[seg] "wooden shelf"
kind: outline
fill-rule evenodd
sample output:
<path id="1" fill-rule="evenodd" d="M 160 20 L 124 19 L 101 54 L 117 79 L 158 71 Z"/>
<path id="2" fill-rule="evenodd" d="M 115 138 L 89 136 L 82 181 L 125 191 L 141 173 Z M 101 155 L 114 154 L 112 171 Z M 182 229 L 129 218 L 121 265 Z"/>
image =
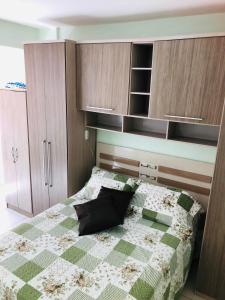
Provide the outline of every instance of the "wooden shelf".
<path id="1" fill-rule="evenodd" d="M 126 117 L 125 115 L 124 119 L 123 132 L 150 137 L 161 138 L 165 139 L 167 135 L 167 131 L 168 123 L 167 121 L 161 120 L 144 119 L 131 117 Z"/>
<path id="2" fill-rule="evenodd" d="M 151 68 L 152 66 L 152 58 L 153 48 L 153 44 L 133 44 L 132 51 L 132 67 L 135 68 Z"/>
<path id="3" fill-rule="evenodd" d="M 138 67 L 132 67 L 132 70 L 143 71 L 151 71 L 152 69 L 152 68 Z"/>
<path id="4" fill-rule="evenodd" d="M 217 146 L 218 139 L 219 133 L 219 126 L 214 126 L 197 124 L 183 123 L 173 122 L 169 122 L 168 135 L 168 139 L 178 141 L 190 143 L 200 144 L 204 145 Z"/>
<path id="5" fill-rule="evenodd" d="M 90 112 L 86 112 L 85 115 L 86 123 L 86 127 L 96 129 L 111 131 L 122 132 L 122 119 L 123 117 L 118 115 L 114 115 L 102 113 Z"/>
<path id="6" fill-rule="evenodd" d="M 179 136 L 174 138 L 171 140 L 182 142 L 198 144 L 212 146 L 217 146 L 217 141 L 208 140 L 199 138 L 183 137 L 179 137 Z"/>
<path id="7" fill-rule="evenodd" d="M 148 92 L 130 92 L 131 95 L 149 95 L 150 97 L 150 93 Z"/>
<path id="8" fill-rule="evenodd" d="M 101 130 L 111 131 L 122 132 L 122 128 L 117 126 L 113 126 L 97 123 L 99 124 L 90 125 L 86 125 L 87 128 L 89 128 Z"/>
<path id="9" fill-rule="evenodd" d="M 135 115 L 140 116 L 147 117 L 149 112 L 149 106 L 151 90 L 150 88 L 151 84 L 151 80 L 152 60 L 153 44 L 133 44 L 132 51 L 132 65 L 130 77 L 131 79 L 130 89 L 129 110 L 129 115 Z"/>
<path id="10" fill-rule="evenodd" d="M 131 131 L 127 131 L 126 133 L 138 135 L 144 136 L 157 138 L 166 139 L 166 133 L 158 133 L 149 131 L 133 130 L 129 130 Z"/>
<path id="11" fill-rule="evenodd" d="M 148 116 L 149 104 L 149 95 L 147 94 L 145 94 L 131 93 L 130 97 L 129 114 L 134 115 L 143 116 L 147 117 Z"/>

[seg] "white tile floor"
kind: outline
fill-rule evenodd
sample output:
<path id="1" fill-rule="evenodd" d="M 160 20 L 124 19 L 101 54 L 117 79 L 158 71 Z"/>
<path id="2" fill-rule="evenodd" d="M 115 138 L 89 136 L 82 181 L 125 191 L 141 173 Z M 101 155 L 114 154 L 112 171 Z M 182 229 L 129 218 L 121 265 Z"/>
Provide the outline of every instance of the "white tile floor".
<path id="1" fill-rule="evenodd" d="M 4 197 L 4 188 L 1 184 L 0 187 L 0 235 L 15 227 L 20 223 L 24 222 L 27 218 L 27 217 L 21 214 L 20 214 L 13 210 L 7 208 L 6 203 Z"/>
<path id="2" fill-rule="evenodd" d="M 6 205 L 4 198 L 4 190 L 2 186 L 0 184 L 0 235 L 15 227 L 19 224 L 23 222 L 29 218 L 27 217 L 12 210 L 7 208 Z M 205 300 L 195 294 L 194 289 L 196 277 L 196 268 L 197 267 L 193 266 L 190 273 L 189 278 L 185 287 L 183 294 L 180 299 L 181 300 Z"/>

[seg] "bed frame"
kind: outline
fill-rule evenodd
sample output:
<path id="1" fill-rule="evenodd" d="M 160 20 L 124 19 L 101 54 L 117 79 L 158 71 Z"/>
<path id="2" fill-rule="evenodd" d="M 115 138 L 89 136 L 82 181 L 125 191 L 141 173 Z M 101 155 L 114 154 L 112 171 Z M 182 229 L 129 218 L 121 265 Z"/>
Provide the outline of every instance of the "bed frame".
<path id="1" fill-rule="evenodd" d="M 160 154 L 128 148 L 122 147 L 101 143 L 97 143 L 96 160 L 98 166 L 104 169 L 140 178 L 155 184 L 168 186 L 176 188 L 180 188 L 188 191 L 199 200 L 205 209 L 207 209 L 212 179 L 214 168 L 214 164 L 197 161 L 178 157 Z"/>

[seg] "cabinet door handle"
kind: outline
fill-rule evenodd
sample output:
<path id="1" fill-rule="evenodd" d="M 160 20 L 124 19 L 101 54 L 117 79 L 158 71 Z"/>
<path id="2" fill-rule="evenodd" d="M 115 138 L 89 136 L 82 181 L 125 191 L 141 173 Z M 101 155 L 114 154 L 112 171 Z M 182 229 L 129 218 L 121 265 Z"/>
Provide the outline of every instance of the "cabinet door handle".
<path id="1" fill-rule="evenodd" d="M 187 119 L 194 120 L 202 121 L 205 119 L 198 117 L 188 117 L 184 116 L 174 115 L 167 114 L 165 115 L 164 116 L 164 117 L 175 118 L 183 119 Z"/>
<path id="2" fill-rule="evenodd" d="M 47 170 L 47 145 L 46 140 L 43 140 L 43 154 L 44 152 L 43 161 L 44 177 L 44 183 L 46 187 L 48 185 Z"/>
<path id="3" fill-rule="evenodd" d="M 87 104 L 86 108 L 91 109 L 95 109 L 108 111 L 112 111 L 115 109 L 113 108 L 105 108 L 103 107 L 89 106 Z"/>
<path id="4" fill-rule="evenodd" d="M 52 187 L 53 187 L 52 174 L 52 155 L 51 142 L 48 142 L 48 176 L 49 186 Z"/>
<path id="5" fill-rule="evenodd" d="M 15 148 L 15 164 L 18 160 L 19 156 L 18 152 L 18 148 Z"/>
<path id="6" fill-rule="evenodd" d="M 15 156 L 15 151 L 14 147 L 12 147 L 11 152 L 11 154 L 13 159 L 13 163 L 16 163 Z"/>

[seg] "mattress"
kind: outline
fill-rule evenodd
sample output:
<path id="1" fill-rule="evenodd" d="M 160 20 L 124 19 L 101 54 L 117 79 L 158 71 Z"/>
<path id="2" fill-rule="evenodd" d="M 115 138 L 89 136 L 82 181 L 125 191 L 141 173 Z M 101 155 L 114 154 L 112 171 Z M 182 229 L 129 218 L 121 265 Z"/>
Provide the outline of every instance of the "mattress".
<path id="1" fill-rule="evenodd" d="M 148 220 L 142 218 L 141 209 L 135 206 L 130 207 L 124 224 L 96 234 L 78 237 L 78 222 L 73 205 L 84 201 L 79 193 L 73 197 L 68 199 L 61 203 L 56 205 L 0 237 L 0 299 L 21 300 L 51 299 L 64 300 L 90 300 L 94 299 L 105 300 L 114 299 L 118 300 L 129 299 L 147 300 L 152 299 L 178 299 L 186 279 L 190 264 L 194 237 L 193 233 L 189 236 L 183 235 L 172 227 Z"/>

